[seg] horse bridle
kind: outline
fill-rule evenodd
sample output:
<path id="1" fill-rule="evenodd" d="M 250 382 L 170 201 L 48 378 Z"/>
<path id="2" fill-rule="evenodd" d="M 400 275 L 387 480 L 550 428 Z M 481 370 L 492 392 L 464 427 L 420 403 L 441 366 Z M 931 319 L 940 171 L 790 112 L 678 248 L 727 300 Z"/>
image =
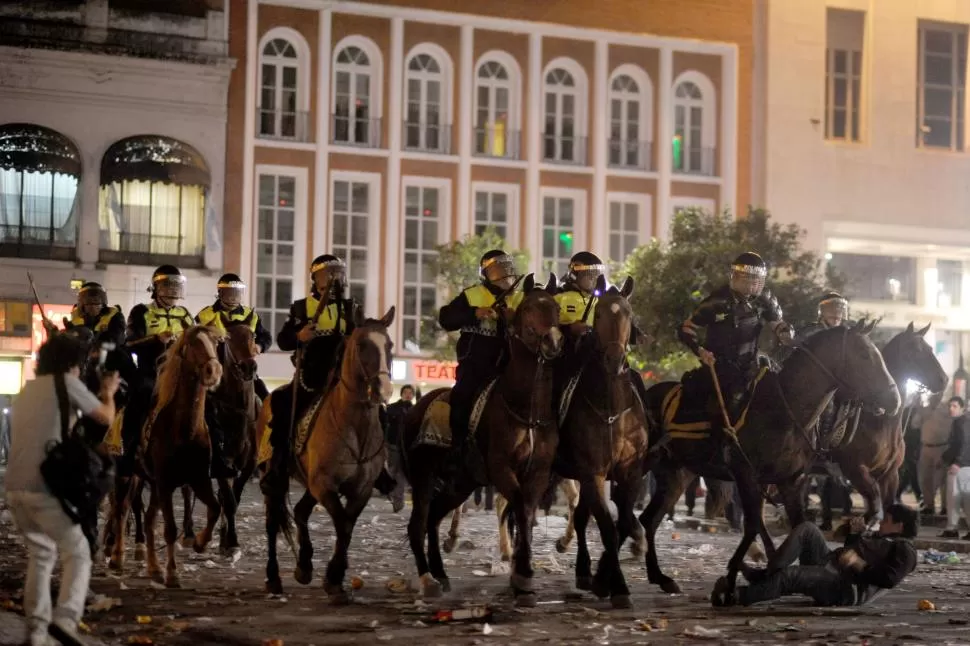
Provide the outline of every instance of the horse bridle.
<path id="1" fill-rule="evenodd" d="M 367 406 L 376 406 L 377 404 L 373 402 L 372 393 L 375 381 L 385 375 L 390 379 L 390 371 L 385 367 L 381 368 L 373 374 L 369 374 L 360 357 L 360 352 L 355 348 L 353 353 L 354 355 L 354 361 L 364 378 L 363 380 L 366 385 L 366 392 L 364 397 L 354 400 L 359 404 L 363 404 Z M 342 373 L 339 379 L 339 383 L 343 384 L 346 389 L 352 392 L 351 384 L 347 383 Z"/>
<path id="2" fill-rule="evenodd" d="M 847 392 L 846 400 L 857 401 L 861 402 L 863 398 L 863 394 L 858 392 L 855 388 L 850 387 L 844 380 L 827 368 L 824 364 L 813 352 L 803 345 L 797 345 L 794 349 L 801 352 L 807 356 L 813 364 L 821 370 L 824 375 L 834 382 L 836 389 Z M 853 331 L 849 328 L 843 326 L 842 346 L 840 354 L 843 370 L 847 364 L 846 353 L 846 348 L 848 336 Z M 890 387 L 894 389 L 898 387 L 893 380 Z"/>

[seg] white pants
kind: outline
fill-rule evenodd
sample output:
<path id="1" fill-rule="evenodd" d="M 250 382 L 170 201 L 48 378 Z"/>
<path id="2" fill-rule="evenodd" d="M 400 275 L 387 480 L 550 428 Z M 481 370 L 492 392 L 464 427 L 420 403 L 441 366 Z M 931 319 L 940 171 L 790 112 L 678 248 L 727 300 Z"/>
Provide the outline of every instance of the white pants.
<path id="1" fill-rule="evenodd" d="M 24 613 L 32 636 L 46 635 L 48 626 L 53 621 L 74 631 L 83 614 L 91 570 L 90 546 L 80 527 L 66 515 L 57 499 L 44 493 L 10 491 L 5 495 L 14 521 L 24 538 L 29 557 L 24 596 Z M 52 610 L 50 587 L 52 574 L 58 554 L 62 563 L 62 575 L 57 607 Z"/>
<path id="2" fill-rule="evenodd" d="M 956 530 L 959 525 L 960 511 L 962 510 L 970 525 L 970 467 L 963 467 L 955 474 L 947 473 L 947 497 L 946 501 L 948 521 L 947 529 Z"/>

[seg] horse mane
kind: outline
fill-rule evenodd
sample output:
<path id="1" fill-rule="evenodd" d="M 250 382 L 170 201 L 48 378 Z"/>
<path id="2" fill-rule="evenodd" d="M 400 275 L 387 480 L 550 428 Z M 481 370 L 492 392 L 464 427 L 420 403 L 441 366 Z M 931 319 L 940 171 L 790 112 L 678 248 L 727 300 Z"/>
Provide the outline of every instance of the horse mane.
<path id="1" fill-rule="evenodd" d="M 159 409 L 170 403 L 174 398 L 182 381 L 182 371 L 184 359 L 184 349 L 200 334 L 205 334 L 216 347 L 222 335 L 215 329 L 209 326 L 196 325 L 185 331 L 164 353 L 156 382 L 155 391 L 157 403 L 155 409 Z"/>

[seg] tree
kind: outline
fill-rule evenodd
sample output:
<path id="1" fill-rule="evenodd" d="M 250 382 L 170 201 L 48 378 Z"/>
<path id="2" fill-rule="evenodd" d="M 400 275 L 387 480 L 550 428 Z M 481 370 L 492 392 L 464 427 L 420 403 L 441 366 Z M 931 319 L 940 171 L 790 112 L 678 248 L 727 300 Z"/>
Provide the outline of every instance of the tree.
<path id="1" fill-rule="evenodd" d="M 529 255 L 527 251 L 509 249 L 505 240 L 492 229 L 488 228 L 480 234 L 468 235 L 461 239 L 436 247 L 437 255 L 432 265 L 432 271 L 437 274 L 441 291 L 442 304 L 453 299 L 464 289 L 479 282 L 479 264 L 482 255 L 493 249 L 503 249 L 514 257 L 518 272 L 525 271 L 529 263 Z M 436 315 L 422 320 L 420 339 L 421 348 L 426 350 L 430 349 L 434 358 L 441 360 L 455 360 L 458 333 L 446 333 L 439 327 Z"/>
<path id="2" fill-rule="evenodd" d="M 841 289 L 845 281 L 840 275 L 823 272 L 819 255 L 801 248 L 804 231 L 796 225 L 783 225 L 771 221 L 768 211 L 750 208 L 745 218 L 734 218 L 729 213 L 711 214 L 693 208 L 677 213 L 673 221 L 669 243 L 654 241 L 635 250 L 626 260 L 618 277 L 632 276 L 636 282 L 631 301 L 642 330 L 652 338 L 634 351 L 634 361 L 644 370 L 652 371 L 655 379 L 676 378 L 685 370 L 698 365 L 676 337 L 676 330 L 706 295 L 728 280 L 730 263 L 741 253 L 750 250 L 758 252 L 769 266 L 767 286 L 777 298 L 787 320 L 797 329 L 817 319 L 817 300 L 828 289 Z"/>

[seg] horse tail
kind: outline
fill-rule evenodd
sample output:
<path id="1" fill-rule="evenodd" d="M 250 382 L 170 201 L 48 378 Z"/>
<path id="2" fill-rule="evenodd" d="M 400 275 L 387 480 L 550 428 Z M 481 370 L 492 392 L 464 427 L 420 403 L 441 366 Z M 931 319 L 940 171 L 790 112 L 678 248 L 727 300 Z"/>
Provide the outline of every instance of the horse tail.
<path id="1" fill-rule="evenodd" d="M 298 559 L 298 552 L 293 534 L 293 517 L 287 502 L 287 493 L 275 493 L 265 496 L 265 502 L 267 517 L 267 524 L 275 522 L 289 547 L 295 559 Z"/>
<path id="2" fill-rule="evenodd" d="M 551 508 L 555 502 L 558 489 L 563 480 L 562 476 L 554 473 L 551 476 L 549 484 L 540 501 L 539 508 L 549 515 Z"/>

